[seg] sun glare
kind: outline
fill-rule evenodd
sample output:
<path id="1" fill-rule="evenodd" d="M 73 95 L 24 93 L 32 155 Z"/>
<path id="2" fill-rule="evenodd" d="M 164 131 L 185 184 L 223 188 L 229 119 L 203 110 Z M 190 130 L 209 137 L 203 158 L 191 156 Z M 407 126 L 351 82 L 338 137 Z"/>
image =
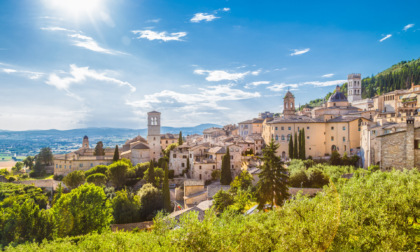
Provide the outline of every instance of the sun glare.
<path id="1" fill-rule="evenodd" d="M 47 2 L 49 6 L 50 7 L 59 11 L 62 11 L 68 14 L 77 15 L 89 14 L 99 9 L 100 9 L 103 0 L 50 0 Z"/>

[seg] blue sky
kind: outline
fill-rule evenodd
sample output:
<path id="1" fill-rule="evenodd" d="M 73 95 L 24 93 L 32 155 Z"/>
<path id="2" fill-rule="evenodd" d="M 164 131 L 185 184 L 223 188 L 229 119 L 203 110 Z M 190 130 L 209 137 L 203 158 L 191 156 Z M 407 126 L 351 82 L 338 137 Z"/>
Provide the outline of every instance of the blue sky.
<path id="1" fill-rule="evenodd" d="M 261 111 L 282 112 L 282 98 L 289 87 L 294 93 L 298 105 L 323 96 L 337 85 L 344 83 L 348 73 L 361 73 L 363 77 L 379 72 L 400 61 L 414 59 L 420 56 L 420 42 L 419 1 L 354 1 L 350 4 L 338 1 L 224 1 L 213 0 L 203 1 L 74 0 L 70 1 L 52 0 L 2 0 L 0 4 L 0 129 L 13 130 L 42 129 L 65 129 L 90 127 L 146 128 L 146 111 L 157 110 L 162 112 L 162 124 L 168 126 L 191 126 L 203 123 L 228 124 L 256 117 Z"/>

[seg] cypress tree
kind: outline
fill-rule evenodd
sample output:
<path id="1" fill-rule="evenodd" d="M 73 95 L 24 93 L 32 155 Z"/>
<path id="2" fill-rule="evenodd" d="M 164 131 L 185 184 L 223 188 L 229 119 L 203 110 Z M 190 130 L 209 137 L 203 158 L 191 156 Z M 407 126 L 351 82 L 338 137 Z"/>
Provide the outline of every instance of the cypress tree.
<path id="1" fill-rule="evenodd" d="M 293 154 L 294 149 L 293 142 L 293 135 L 291 135 L 289 141 L 289 159 L 293 159 L 294 157 L 294 152 Z"/>
<path id="2" fill-rule="evenodd" d="M 306 143 L 305 132 L 303 128 L 301 131 L 301 149 L 300 151 L 301 159 L 304 160 L 306 159 Z"/>
<path id="3" fill-rule="evenodd" d="M 188 173 L 190 170 L 190 162 L 188 157 L 187 156 L 186 170 Z"/>
<path id="4" fill-rule="evenodd" d="M 230 154 L 229 149 L 230 148 L 226 147 L 227 151 L 225 155 L 223 156 L 222 163 L 221 175 L 221 179 L 220 181 L 222 185 L 230 185 L 232 178 L 230 167 Z"/>
<path id="5" fill-rule="evenodd" d="M 298 135 L 297 142 L 298 140 L 298 157 L 296 158 L 301 159 L 301 144 L 302 146 L 301 137 L 301 130 L 299 130 Z"/>
<path id="6" fill-rule="evenodd" d="M 183 143 L 182 132 L 181 130 L 179 134 L 178 145 L 182 145 Z"/>
<path id="7" fill-rule="evenodd" d="M 155 177 L 154 166 L 153 161 L 150 161 L 150 165 L 148 171 L 148 182 L 152 184 L 154 186 L 156 186 L 156 181 Z"/>
<path id="8" fill-rule="evenodd" d="M 115 162 L 119 160 L 119 152 L 118 145 L 116 145 L 113 158 L 113 162 Z"/>
<path id="9" fill-rule="evenodd" d="M 169 187 L 168 170 L 168 166 L 169 165 L 165 164 L 164 173 L 164 178 L 162 192 L 163 190 L 163 201 L 164 209 L 169 212 L 171 212 L 171 204 Z"/>
<path id="10" fill-rule="evenodd" d="M 294 138 L 294 149 L 293 154 L 294 152 L 294 158 L 297 159 L 299 158 L 298 145 L 298 141 L 297 134 L 295 131 Z"/>

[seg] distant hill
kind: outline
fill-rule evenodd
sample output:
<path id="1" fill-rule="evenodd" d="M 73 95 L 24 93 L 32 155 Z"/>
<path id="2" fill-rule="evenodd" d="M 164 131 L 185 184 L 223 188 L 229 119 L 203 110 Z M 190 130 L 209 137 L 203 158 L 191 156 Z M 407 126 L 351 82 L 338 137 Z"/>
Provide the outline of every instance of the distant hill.
<path id="1" fill-rule="evenodd" d="M 420 57 L 419 59 L 408 61 L 402 61 L 375 75 L 368 77 L 362 79 L 362 99 L 371 98 L 378 95 L 396 90 L 405 89 L 411 88 L 411 83 L 420 84 Z M 330 92 L 323 98 L 313 100 L 306 104 L 312 106 L 322 104 L 324 98 L 327 100 L 334 92 Z M 347 94 L 347 83 L 344 83 L 341 87 L 341 91 Z"/>

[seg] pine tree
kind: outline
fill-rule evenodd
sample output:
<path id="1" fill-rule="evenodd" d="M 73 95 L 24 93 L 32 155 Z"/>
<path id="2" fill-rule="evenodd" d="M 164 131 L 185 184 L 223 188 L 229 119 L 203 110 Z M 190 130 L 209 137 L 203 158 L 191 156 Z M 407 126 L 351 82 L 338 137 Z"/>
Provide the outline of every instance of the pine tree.
<path id="1" fill-rule="evenodd" d="M 113 158 L 113 162 L 115 162 L 119 160 L 119 152 L 118 145 L 116 145 Z"/>
<path id="2" fill-rule="evenodd" d="M 150 183 L 155 186 L 156 186 L 155 172 L 154 167 L 154 162 L 152 161 L 150 161 L 150 165 L 148 171 L 148 183 Z"/>
<path id="3" fill-rule="evenodd" d="M 294 154 L 294 158 L 297 159 L 299 158 L 298 145 L 298 141 L 297 134 L 295 131 L 294 138 L 294 147 L 293 145 L 294 149 L 293 154 Z"/>
<path id="4" fill-rule="evenodd" d="M 293 135 L 291 135 L 289 141 L 289 159 L 294 159 L 294 155 L 293 150 L 294 152 L 293 139 Z"/>
<path id="5" fill-rule="evenodd" d="M 171 206 L 170 193 L 169 189 L 168 168 L 167 164 L 165 164 L 164 173 L 164 178 L 162 190 L 163 192 L 163 199 L 164 209 L 169 212 L 171 212 Z"/>
<path id="6" fill-rule="evenodd" d="M 105 152 L 103 148 L 103 143 L 104 142 L 101 141 L 97 142 L 97 143 L 94 150 L 94 156 L 104 156 L 105 154 Z"/>
<path id="7" fill-rule="evenodd" d="M 221 179 L 220 181 L 222 185 L 230 185 L 232 178 L 230 167 L 230 156 L 229 147 L 226 147 L 227 150 L 225 155 L 223 156 L 222 163 L 221 175 Z"/>
<path id="8" fill-rule="evenodd" d="M 302 160 L 305 160 L 306 158 L 306 143 L 305 132 L 303 128 L 301 131 L 301 146 L 300 155 Z"/>
<path id="9" fill-rule="evenodd" d="M 179 134 L 178 145 L 182 145 L 183 143 L 182 132 L 181 130 Z"/>
<path id="10" fill-rule="evenodd" d="M 279 145 L 272 140 L 268 146 L 263 149 L 263 165 L 260 167 L 261 171 L 259 175 L 260 180 L 258 181 L 256 194 L 257 196 L 257 202 L 259 203 L 259 207 L 261 210 L 268 201 L 271 205 L 271 209 L 273 207 L 274 203 L 279 206 L 281 206 L 285 200 L 289 198 L 288 187 L 288 179 L 287 170 L 283 167 L 283 163 L 281 160 L 281 158 L 276 155 L 276 150 L 278 149 Z"/>

